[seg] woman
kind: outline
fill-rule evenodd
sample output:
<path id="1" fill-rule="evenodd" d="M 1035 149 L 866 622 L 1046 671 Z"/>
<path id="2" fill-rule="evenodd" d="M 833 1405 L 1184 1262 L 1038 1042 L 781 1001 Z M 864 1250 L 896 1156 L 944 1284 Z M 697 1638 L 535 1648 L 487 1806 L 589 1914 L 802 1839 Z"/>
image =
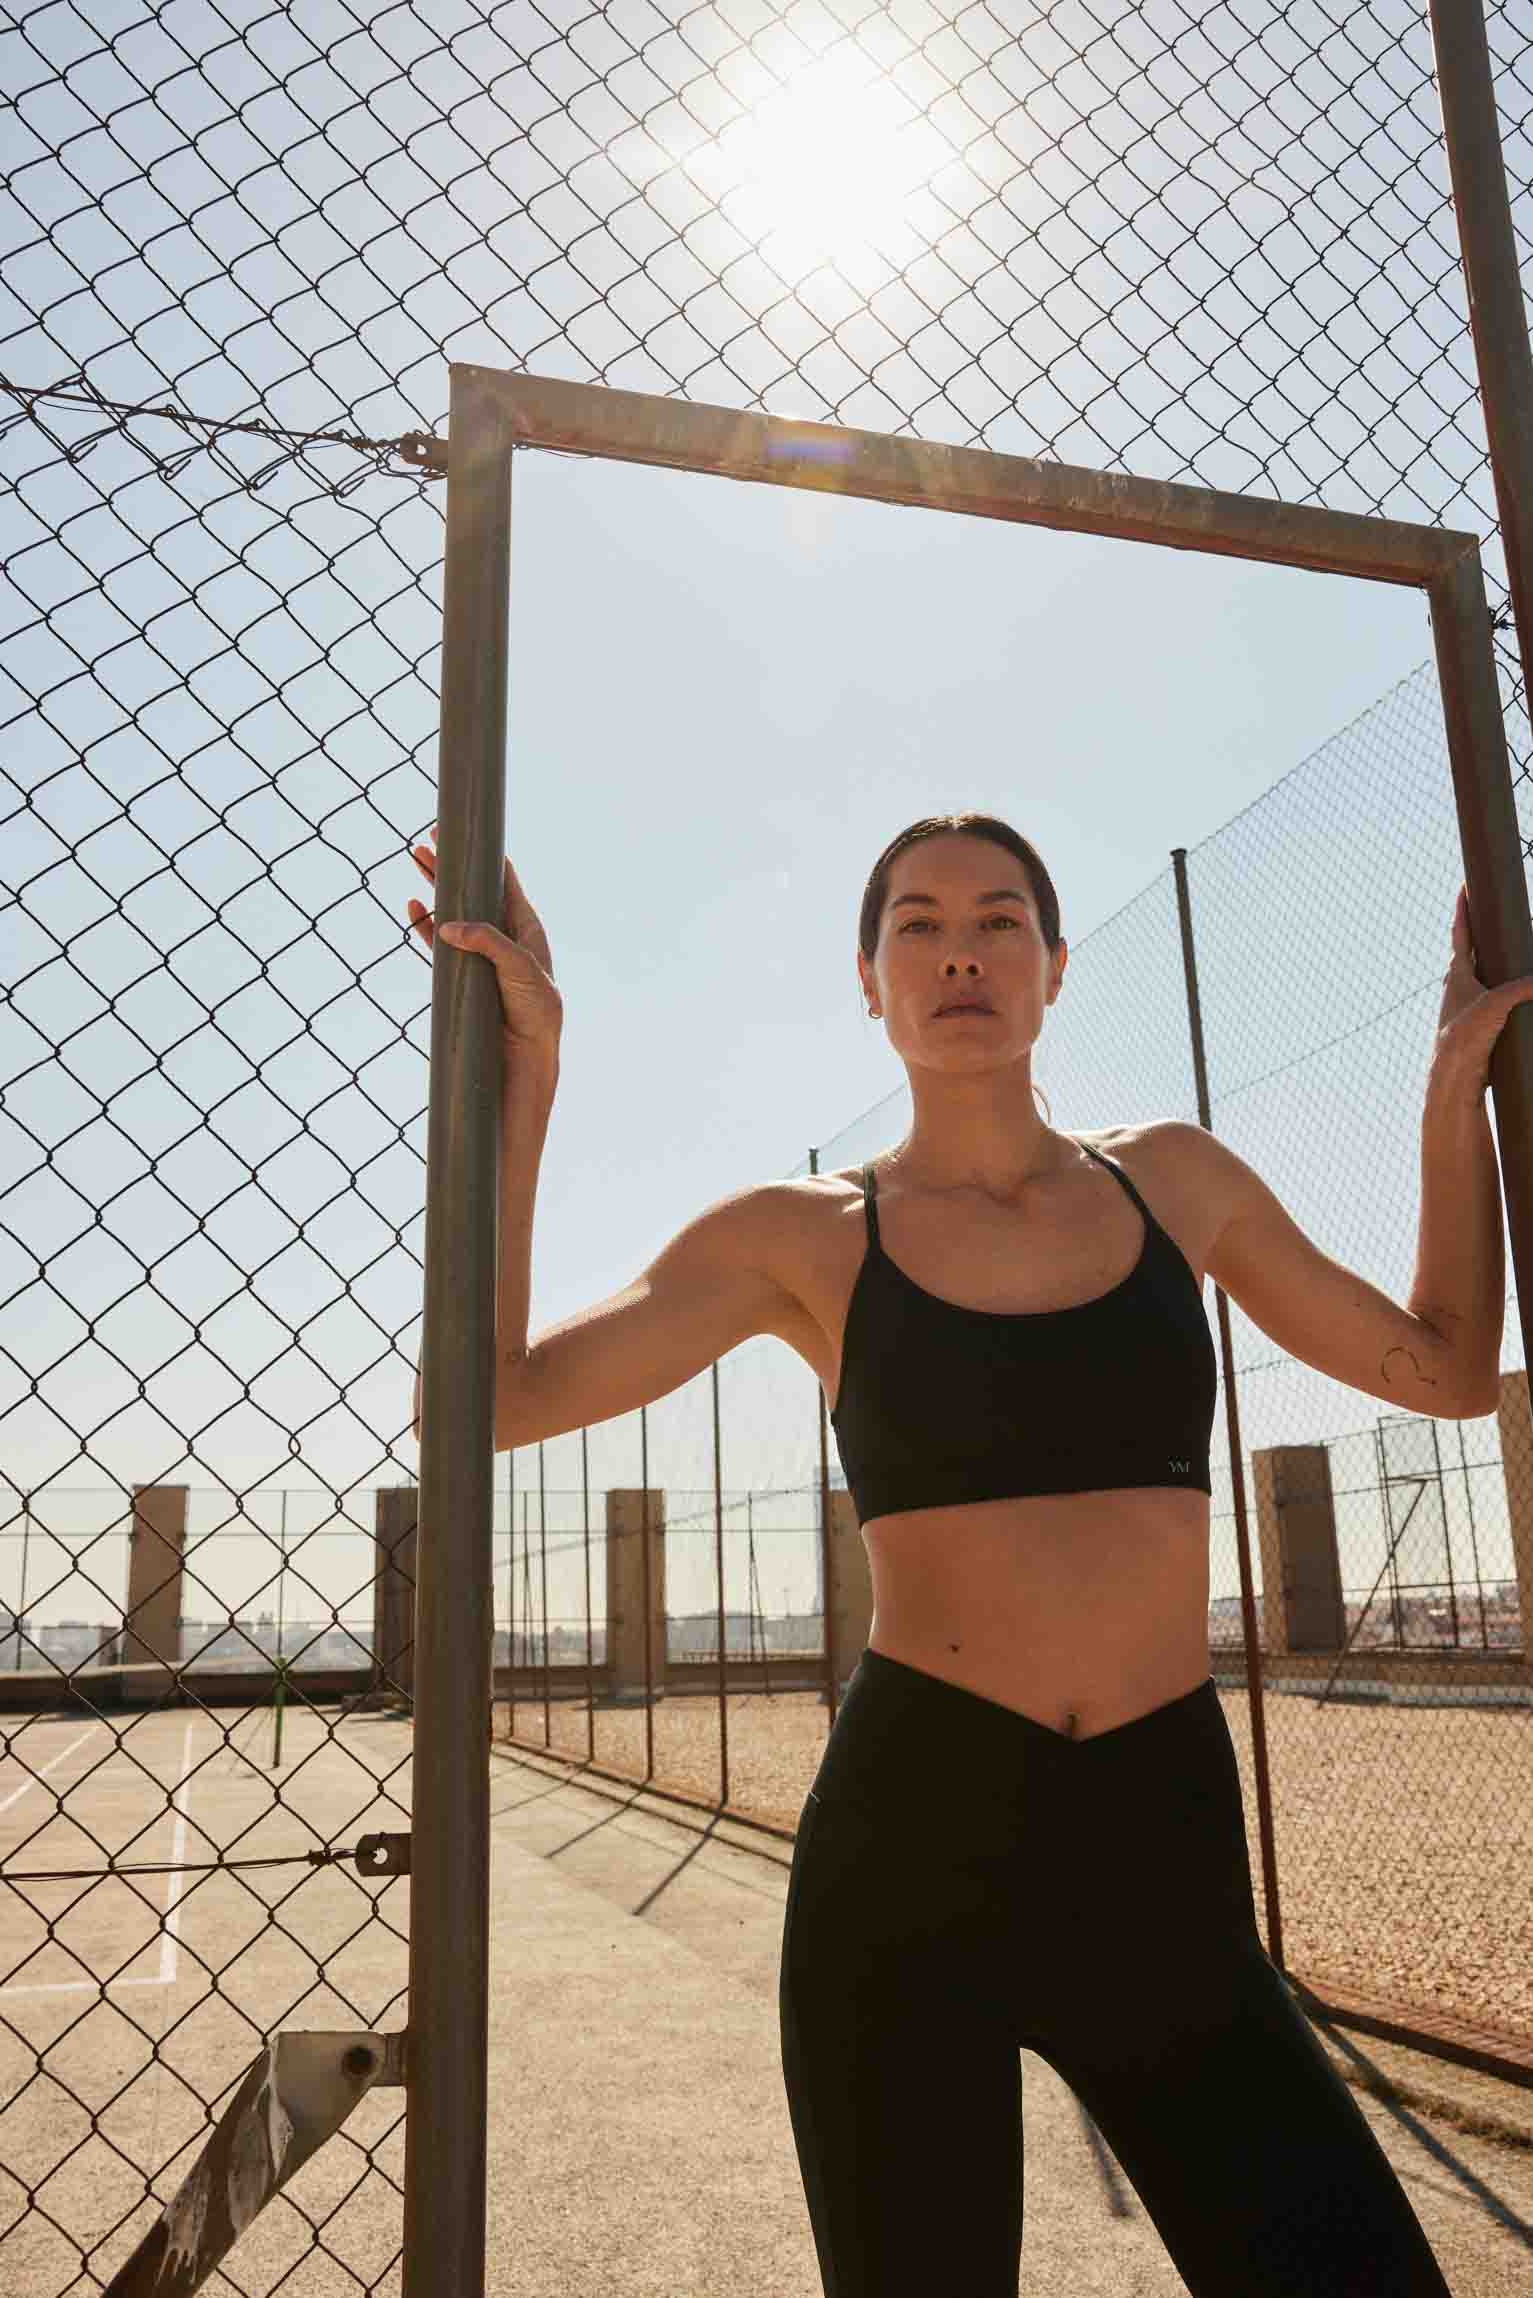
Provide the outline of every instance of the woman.
<path id="1" fill-rule="evenodd" d="M 1196 1125 L 1148 1123 L 1077 1139 L 1042 1122 L 1032 1100 L 1031 1053 L 1068 961 L 1054 887 L 1035 849 L 1002 821 L 971 813 L 916 822 L 884 849 L 862 899 L 858 975 L 909 1074 L 914 1114 L 907 1139 L 863 1168 L 740 1191 L 691 1222 L 632 1286 L 525 1343 L 533 1189 L 555 1081 L 561 1009 L 544 932 L 507 861 L 505 930 L 462 924 L 436 930 L 496 964 L 506 1035 L 498 1448 L 566 1431 L 663 1396 L 753 1333 L 775 1332 L 821 1377 L 872 1565 L 874 1620 L 799 1819 L 779 1968 L 781 2045 L 791 2119 L 826 2298 L 1016 2298 L 1024 2193 L 1019 2048 L 1048 2058 L 1095 2118 L 1195 2298 L 1442 2298 L 1448 2288 L 1394 2171 L 1258 1940 L 1236 1755 L 1208 1664 L 1208 1452 L 1217 1370 L 1200 1288 L 1208 1267 L 1283 1345 L 1371 1392 L 1444 1417 L 1481 1412 L 1493 1379 L 1424 1241 L 1416 1292 L 1451 1303 L 1429 1324 L 1318 1253 L 1249 1168 Z M 1461 1150 L 1500 1022 L 1533 982 L 1480 994 L 1461 897 L 1433 1072 L 1447 1156 Z"/>

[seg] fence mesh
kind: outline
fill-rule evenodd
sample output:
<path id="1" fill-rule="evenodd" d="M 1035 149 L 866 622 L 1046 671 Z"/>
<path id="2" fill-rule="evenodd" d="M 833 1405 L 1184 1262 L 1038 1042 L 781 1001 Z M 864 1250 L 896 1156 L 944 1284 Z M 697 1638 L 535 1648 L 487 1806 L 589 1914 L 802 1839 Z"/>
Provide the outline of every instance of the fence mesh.
<path id="1" fill-rule="evenodd" d="M 986 6 L 376 6 L 50 5 L 0 13 L 5 129 L 0 310 L 6 1000 L 0 1016 L 0 1395 L 9 1684 L 5 1741 L 0 2274 L 38 2295 L 102 2282 L 145 2229 L 266 2034 L 283 2023 L 379 2026 L 400 2017 L 407 1884 L 362 1876 L 338 1854 L 409 1807 L 397 1709 L 360 1703 L 409 1688 L 395 1552 L 407 1532 L 424 1167 L 426 979 L 378 876 L 432 817 L 443 500 L 413 441 L 443 429 L 452 358 L 1468 528 L 1482 536 L 1493 603 L 1507 600 L 1424 14 L 1405 4 Z M 242 2289 L 331 2271 L 370 2290 L 395 2280 L 399 2100 L 377 2092 L 250 2233 L 228 2271 Z M 1423 1622 L 1406 1589 L 1431 1583 L 1455 1648 L 1505 1606 L 1425 1522 L 1495 1474 L 1406 1453 L 1423 1495 L 1385 1558 L 1381 1522 L 1345 1550 L 1345 1623 L 1359 1649 L 1387 1610 L 1399 1651 Z M 1446 1936 L 1454 1890 L 1472 1910 L 1505 1763 L 1498 1714 L 1412 1715 L 1433 1761 L 1478 1777 L 1474 1843 L 1413 1841 L 1438 1894 L 1412 1921 Z M 1384 1821 L 1388 1750 L 1345 1800 L 1346 1858 L 1306 1802 L 1282 1836 L 1288 1868 L 1329 1877 L 1304 1948 L 1335 1957 L 1367 1886 L 1356 1845 Z M 1487 16 L 1519 252 L 1528 246 L 1530 39 L 1524 14 L 1497 6 Z M 1262 1006 L 1266 1043 L 1242 1082 L 1231 1014 L 1214 1112 L 1223 1133 L 1285 1073 L 1278 1008 Z M 1231 1000 L 1263 915 L 1248 882 L 1264 859 L 1231 833 L 1229 887 L 1197 898 L 1252 923 L 1229 937 Z M 1438 936 L 1455 866 L 1446 815 L 1416 891 L 1390 918 Z M 811 1394 L 783 1470 L 748 1482 L 818 1507 L 819 1438 Z M 691 1438 L 673 1482 L 678 1515 L 723 1518 L 722 1489 Z M 1191 1107 L 1184 1070 L 1121 1078 L 1103 1123 L 1125 1106 Z M 508 1637 L 548 1605 L 510 1541 L 498 1554 Z M 646 1427 L 595 1492 L 655 1494 Z M 1503 639 L 1503 682 L 1520 795 L 1529 752 L 1519 673 Z M 280 1600 L 326 1642 L 274 1653 L 261 1617 Z M 1326 1446 L 1337 1496 L 1367 1488 L 1364 1439 Z M 753 1616 L 754 1516 L 793 1507 L 733 1493 Z M 320 1499 L 289 1529 L 273 1505 L 296 1460 Z M 1381 1970 L 1424 2001 L 1437 1984 L 1411 1945 Z M 1398 1430 L 1375 1450 L 1374 1506 L 1396 1505 Z M 1392 1108 L 1416 1077 L 1417 1036 L 1394 1042 Z M 1305 1387 L 1252 1349 L 1242 1386 Z M 1414 1202 L 1408 1158 L 1376 1201 Z M 1441 970 L 1402 953 L 1402 995 Z"/>
<path id="2" fill-rule="evenodd" d="M 1533 1473 L 1525 1369 L 1503 1371 L 1498 1413 L 1466 1421 L 1404 1412 L 1285 1353 L 1231 1300 L 1232 1344 L 1266 1722 L 1285 1968 L 1339 2003 L 1369 2001 L 1425 2033 L 1479 2041 L 1533 2067 L 1533 2002 L 1518 1909 L 1533 1877 L 1526 1623 L 1533 1610 Z M 824 1684 L 847 1680 L 872 1618 L 872 1577 L 832 1448 L 822 1537 L 819 1388 L 807 1366 L 780 1341 L 759 1339 L 643 1412 L 513 1453 L 513 1681 L 502 1727 L 522 1742 L 792 1823 L 823 1731 Z M 1441 932 L 1458 884 L 1458 837 L 1434 667 L 1424 664 L 1186 859 L 1214 1130 L 1265 1178 L 1308 1235 L 1399 1302 L 1411 1289 L 1421 1188 L 1420 1124 L 1441 983 Z M 1034 1067 L 1058 1125 L 1090 1133 L 1132 1110 L 1186 1117 L 1197 1112 L 1177 888 L 1168 870 L 1105 924 L 1071 945 L 1066 1026 L 1045 1028 Z M 1255 1853 L 1257 1789 L 1237 1553 L 1236 1494 L 1221 1362 L 1212 1451 L 1208 1645 L 1242 1763 L 1257 1903 L 1269 1938 L 1275 1915 Z M 815 1153 L 819 1173 L 846 1177 L 902 1139 L 912 1111 L 903 1085 Z M 1129 1146 L 1108 1141 L 1201 1274 L 1201 1207 Z M 642 1641 L 640 1442 L 648 1475 L 652 1660 Z M 1514 1287 L 1502 1357 L 1520 1354 Z M 1135 983 L 1134 1029 L 1123 1030 L 1123 982 Z"/>

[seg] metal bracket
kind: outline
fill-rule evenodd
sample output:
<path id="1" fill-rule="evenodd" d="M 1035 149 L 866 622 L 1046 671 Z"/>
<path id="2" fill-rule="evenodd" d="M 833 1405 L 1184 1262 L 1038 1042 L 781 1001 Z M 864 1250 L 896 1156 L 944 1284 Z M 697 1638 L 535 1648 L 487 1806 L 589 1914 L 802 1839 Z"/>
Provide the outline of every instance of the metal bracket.
<path id="1" fill-rule="evenodd" d="M 448 441 L 426 433 L 408 432 L 397 441 L 397 451 L 403 460 L 415 466 L 446 475 L 448 468 Z"/>
<path id="2" fill-rule="evenodd" d="M 411 1871 L 411 1836 L 407 1833 L 380 1833 L 366 1835 L 359 1839 L 354 1856 L 358 1871 L 365 1877 L 408 1876 Z"/>
<path id="3" fill-rule="evenodd" d="M 246 2075 L 189 2174 L 147 2235 L 107 2286 L 105 2298 L 191 2298 L 274 2194 L 335 2132 L 371 2087 L 406 2083 L 407 2031 L 388 2034 L 298 2031 L 276 2034 Z"/>

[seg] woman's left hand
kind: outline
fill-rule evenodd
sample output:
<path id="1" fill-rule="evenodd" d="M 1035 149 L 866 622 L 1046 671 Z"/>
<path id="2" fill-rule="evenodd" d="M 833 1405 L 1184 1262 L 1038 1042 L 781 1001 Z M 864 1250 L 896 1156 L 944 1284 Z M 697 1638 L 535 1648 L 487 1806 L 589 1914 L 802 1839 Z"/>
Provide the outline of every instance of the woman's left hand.
<path id="1" fill-rule="evenodd" d="M 1533 998 L 1533 976 L 1522 976 L 1490 990 L 1483 986 L 1476 972 L 1470 932 L 1467 892 L 1461 885 L 1452 930 L 1452 959 L 1446 975 L 1439 1017 L 1434 1065 L 1477 1095 L 1487 1088 L 1490 1057 L 1509 1014 L 1518 1004 Z"/>

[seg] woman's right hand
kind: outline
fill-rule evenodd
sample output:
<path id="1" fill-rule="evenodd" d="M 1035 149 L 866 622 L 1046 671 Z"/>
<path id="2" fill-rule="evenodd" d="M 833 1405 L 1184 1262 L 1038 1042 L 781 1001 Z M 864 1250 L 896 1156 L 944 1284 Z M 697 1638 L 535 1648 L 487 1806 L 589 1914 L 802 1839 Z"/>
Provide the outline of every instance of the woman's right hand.
<path id="1" fill-rule="evenodd" d="M 494 965 L 501 1002 L 504 1036 L 517 1050 L 557 1054 L 562 1030 L 563 1000 L 552 976 L 551 953 L 542 923 L 523 891 L 508 855 L 503 864 L 503 931 L 485 923 L 462 921 L 435 922 L 424 905 L 412 899 L 407 906 L 411 924 L 429 950 L 437 934 L 450 945 L 488 958 Z M 411 849 L 418 868 L 435 885 L 435 844 L 422 842 Z M 429 837 L 435 840 L 435 823 Z"/>

